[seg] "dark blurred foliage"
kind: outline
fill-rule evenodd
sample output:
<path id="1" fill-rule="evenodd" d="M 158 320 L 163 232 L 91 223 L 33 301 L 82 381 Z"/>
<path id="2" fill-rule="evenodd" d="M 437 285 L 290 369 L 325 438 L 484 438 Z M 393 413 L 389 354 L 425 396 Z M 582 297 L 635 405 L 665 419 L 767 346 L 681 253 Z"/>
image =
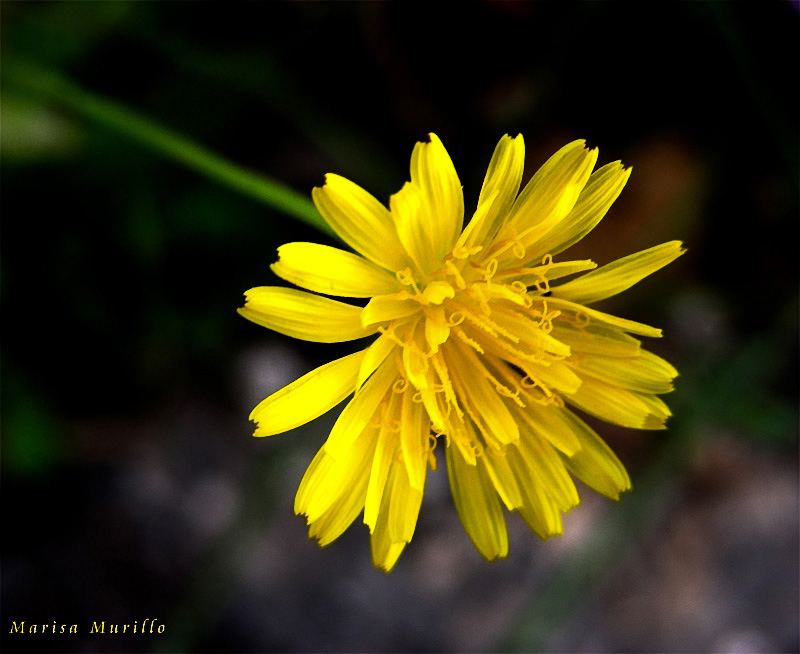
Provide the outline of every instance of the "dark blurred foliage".
<path id="1" fill-rule="evenodd" d="M 504 132 L 526 136 L 528 176 L 558 147 L 581 136 L 600 148 L 600 163 L 620 159 L 635 169 L 626 190 L 598 229 L 569 253 L 603 263 L 669 239 L 685 240 L 689 254 L 605 306 L 612 312 L 665 328 L 665 339 L 650 345 L 681 370 L 669 431 L 643 434 L 598 425 L 633 473 L 634 491 L 617 506 L 590 496 L 567 518 L 565 538 L 542 544 L 511 519 L 511 557 L 493 565 L 482 562 L 460 529 L 441 472 L 433 475 L 417 534 L 392 575 L 370 569 L 366 530 L 357 522 L 341 540 L 322 551 L 306 540 L 304 522 L 291 514 L 294 489 L 333 417 L 264 442 L 251 439 L 247 415 L 256 401 L 313 366 L 355 348 L 295 342 L 247 323 L 234 313 L 246 288 L 277 282 L 268 267 L 279 244 L 294 240 L 333 242 L 322 234 L 134 143 L 123 133 L 30 94 L 2 76 L 2 500 L 2 651 L 417 651 L 519 649 L 619 651 L 797 651 L 798 141 L 798 6 L 788 2 L 468 2 L 70 3 L 5 1 L 2 11 L 2 72 L 28 61 L 151 118 L 222 155 L 306 194 L 331 171 L 355 181 L 384 201 L 404 184 L 412 145 L 433 130 L 444 140 L 464 185 L 468 211 L 475 203 L 493 147 Z M 128 623 L 148 617 L 168 625 L 164 635 L 89 636 L 91 620 Z M 11 621 L 79 623 L 79 636 L 9 636 Z"/>

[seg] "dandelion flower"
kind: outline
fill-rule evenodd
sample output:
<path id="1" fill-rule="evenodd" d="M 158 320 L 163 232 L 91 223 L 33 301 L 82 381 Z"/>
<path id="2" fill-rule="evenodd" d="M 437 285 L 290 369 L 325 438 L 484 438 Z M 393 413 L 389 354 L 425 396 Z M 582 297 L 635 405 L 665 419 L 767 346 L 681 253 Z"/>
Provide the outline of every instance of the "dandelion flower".
<path id="1" fill-rule="evenodd" d="M 276 286 L 250 289 L 240 313 L 247 319 L 291 337 L 314 342 L 339 342 L 377 336 L 366 348 L 317 368 L 262 401 L 249 417 L 258 424 L 254 436 L 276 435 L 315 419 L 352 395 L 301 481 L 293 508 L 308 519 L 309 534 L 324 546 L 340 536 L 361 513 L 369 530 L 373 565 L 389 572 L 414 533 L 429 467 L 435 471 L 442 447 L 455 506 L 474 547 L 488 560 L 508 555 L 508 540 L 503 508 L 517 512 L 542 539 L 562 533 L 561 515 L 580 503 L 572 477 L 614 500 L 631 485 L 619 458 L 573 410 L 625 427 L 662 430 L 670 411 L 658 395 L 671 391 L 677 371 L 667 361 L 643 349 L 636 336 L 660 337 L 661 330 L 587 307 L 628 288 L 682 254 L 681 242 L 667 242 L 598 268 L 593 261 L 554 259 L 597 225 L 623 188 L 631 172 L 616 161 L 594 169 L 598 154 L 578 139 L 551 156 L 520 193 L 525 148 L 522 136 L 502 138 L 493 153 L 474 214 L 464 229 L 463 188 L 443 143 L 432 133 L 429 142 L 416 144 L 411 157 L 410 180 L 390 200 L 388 209 L 363 189 L 338 175 L 327 174 L 324 186 L 313 189 L 313 201 L 329 225 L 356 253 L 318 244 L 297 242 L 280 246 L 273 272 L 309 292 Z M 364 307 L 322 296 L 369 298 Z M 555 281 L 584 272 L 563 284 Z"/>

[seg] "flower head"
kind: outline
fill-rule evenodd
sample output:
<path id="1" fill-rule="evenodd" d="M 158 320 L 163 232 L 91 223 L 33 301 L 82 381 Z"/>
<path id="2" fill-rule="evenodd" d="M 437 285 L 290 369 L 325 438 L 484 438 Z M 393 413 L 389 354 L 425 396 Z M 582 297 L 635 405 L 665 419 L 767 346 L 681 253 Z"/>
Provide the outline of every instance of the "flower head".
<path id="1" fill-rule="evenodd" d="M 643 349 L 635 335 L 659 337 L 661 330 L 586 307 L 620 292 L 681 255 L 681 242 L 665 243 L 598 268 L 592 260 L 554 260 L 556 256 L 595 228 L 621 191 L 631 172 L 616 161 L 593 171 L 598 155 L 581 141 L 570 142 L 547 161 L 519 194 L 524 158 L 523 136 L 501 138 L 491 160 L 475 212 L 463 231 L 464 205 L 461 183 L 441 141 L 431 133 L 429 143 L 417 143 L 411 157 L 411 181 L 390 199 L 389 209 L 352 182 L 331 173 L 313 195 L 317 208 L 333 230 L 358 254 L 318 244 L 293 242 L 279 248 L 273 270 L 279 277 L 315 293 L 279 287 L 260 287 L 248 290 L 242 316 L 283 334 L 313 342 L 340 342 L 378 335 L 368 347 L 314 370 L 262 401 L 249 416 L 257 423 L 256 436 L 279 434 L 312 420 L 353 395 L 303 477 L 295 501 L 295 512 L 307 516 L 310 534 L 324 546 L 335 539 L 362 513 L 370 532 L 373 563 L 388 572 L 413 536 L 429 467 L 436 470 L 436 448 L 444 449 L 448 476 L 457 511 L 474 546 L 489 560 L 507 555 L 508 541 L 503 509 L 517 511 L 541 539 L 562 533 L 561 515 L 580 502 L 571 474 L 601 494 L 615 499 L 630 486 L 628 475 L 617 457 L 572 408 L 624 427 L 661 430 L 671 412 L 656 395 L 669 392 L 677 372 L 667 361 Z M 369 299 L 364 308 L 315 294 Z M 565 283 L 553 283 L 575 273 L 586 273 Z"/>

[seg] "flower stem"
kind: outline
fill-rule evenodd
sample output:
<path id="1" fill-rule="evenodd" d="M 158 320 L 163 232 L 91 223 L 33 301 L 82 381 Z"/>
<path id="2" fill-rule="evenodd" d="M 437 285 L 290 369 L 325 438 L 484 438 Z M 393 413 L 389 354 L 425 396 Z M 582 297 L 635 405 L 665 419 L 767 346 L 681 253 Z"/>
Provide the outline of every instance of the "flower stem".
<path id="1" fill-rule="evenodd" d="M 4 78 L 16 87 L 41 100 L 46 100 L 113 129 L 155 152 L 180 163 L 211 179 L 254 198 L 275 209 L 304 222 L 328 234 L 333 233 L 308 198 L 279 182 L 249 170 L 226 159 L 183 136 L 113 101 L 85 90 L 69 80 L 52 71 L 44 69 L 32 63 L 18 61 L 11 65 L 7 64 L 3 67 Z"/>

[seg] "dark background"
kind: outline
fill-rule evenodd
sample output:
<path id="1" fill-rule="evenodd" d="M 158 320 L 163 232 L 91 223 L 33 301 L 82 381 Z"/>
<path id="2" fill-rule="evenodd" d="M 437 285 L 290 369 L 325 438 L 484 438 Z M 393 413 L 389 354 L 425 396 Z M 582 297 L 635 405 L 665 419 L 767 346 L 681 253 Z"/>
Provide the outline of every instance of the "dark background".
<path id="1" fill-rule="evenodd" d="M 798 4 L 786 2 L 157 3 L 4 1 L 2 11 L 2 226 L 0 272 L 2 312 L 2 651 L 798 651 L 798 284 Z M 277 245 L 294 240 L 331 241 L 326 236 L 131 139 L 128 134 L 31 89 L 30 65 L 72 81 L 306 195 L 331 171 L 353 180 L 384 201 L 406 181 L 412 145 L 433 130 L 444 140 L 463 182 L 468 211 L 473 209 L 492 150 L 503 133 L 525 134 L 527 177 L 560 146 L 577 137 L 600 147 L 600 163 L 621 159 L 634 170 L 625 191 L 600 226 L 568 255 L 603 263 L 673 238 L 685 241 L 689 254 L 601 308 L 664 328 L 666 338 L 647 345 L 679 367 L 676 392 L 666 398 L 675 413 L 665 433 L 598 427 L 630 469 L 634 490 L 617 505 L 580 488 L 584 503 L 566 518 L 564 537 L 544 543 L 511 518 L 509 559 L 489 565 L 475 552 L 457 520 L 443 470 L 431 475 L 417 533 L 391 576 L 371 569 L 366 531 L 359 519 L 343 537 L 323 551 L 307 539 L 304 521 L 292 513 L 293 492 L 335 416 L 271 439 L 253 440 L 247 416 L 256 402 L 309 369 L 355 348 L 307 344 L 263 330 L 235 315 L 245 289 L 278 282 L 269 270 Z M 88 635 L 91 620 L 128 624 L 146 617 L 167 625 L 163 635 Z M 9 635 L 11 621 L 79 624 L 79 635 Z"/>

